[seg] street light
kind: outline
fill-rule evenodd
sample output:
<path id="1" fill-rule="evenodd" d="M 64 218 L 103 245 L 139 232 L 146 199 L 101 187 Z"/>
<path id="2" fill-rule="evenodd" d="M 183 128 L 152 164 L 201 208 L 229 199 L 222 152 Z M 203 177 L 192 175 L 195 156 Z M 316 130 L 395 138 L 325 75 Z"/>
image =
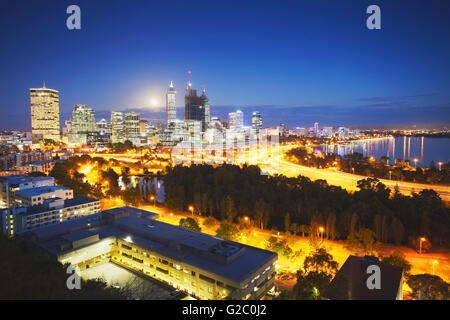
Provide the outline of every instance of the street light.
<path id="1" fill-rule="evenodd" d="M 392 180 L 391 175 L 392 173 L 391 169 L 389 172 L 390 180 Z"/>
<path id="2" fill-rule="evenodd" d="M 322 227 L 319 227 L 319 230 L 321 234 L 322 243 L 323 241 L 324 227 L 320 226 Z"/>
<path id="3" fill-rule="evenodd" d="M 442 162 L 438 162 L 439 166 L 439 170 L 441 171 L 441 167 L 443 163 Z"/>
<path id="4" fill-rule="evenodd" d="M 352 171 L 354 175 L 354 167 L 352 167 Z"/>
<path id="5" fill-rule="evenodd" d="M 418 160 L 416 157 L 414 160 L 415 166 L 416 169 L 417 165 Z"/>
<path id="6" fill-rule="evenodd" d="M 420 238 L 419 251 L 420 256 L 422 252 L 422 242 L 423 242 L 427 239 L 423 237 Z"/>
<path id="7" fill-rule="evenodd" d="M 151 201 L 154 201 L 154 206 L 156 206 L 156 197 L 152 195 L 150 198 Z"/>
<path id="8" fill-rule="evenodd" d="M 247 216 L 245 216 L 244 219 L 245 222 L 249 222 L 249 217 Z"/>
<path id="9" fill-rule="evenodd" d="M 435 260 L 433 262 L 433 274 L 435 274 L 435 267 L 437 263 L 438 265 L 438 262 L 439 261 Z"/>
<path id="10" fill-rule="evenodd" d="M 194 215 L 194 208 L 192 205 L 188 207 L 189 211 L 191 211 L 191 214 Z"/>

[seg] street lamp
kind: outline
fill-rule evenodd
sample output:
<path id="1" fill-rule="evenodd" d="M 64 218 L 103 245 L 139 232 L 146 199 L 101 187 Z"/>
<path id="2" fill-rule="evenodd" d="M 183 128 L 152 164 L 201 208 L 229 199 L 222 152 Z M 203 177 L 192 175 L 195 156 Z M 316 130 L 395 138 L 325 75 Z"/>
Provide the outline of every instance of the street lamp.
<path id="1" fill-rule="evenodd" d="M 247 224 L 249 222 L 249 218 L 250 217 L 246 216 L 245 215 L 244 220 Z"/>
<path id="2" fill-rule="evenodd" d="M 438 265 L 438 262 L 439 261 L 435 260 L 433 262 L 433 274 L 435 274 L 435 267 L 437 263 Z"/>
<path id="3" fill-rule="evenodd" d="M 189 211 L 191 211 L 191 214 L 194 215 L 194 208 L 192 205 L 188 207 Z"/>
<path id="4" fill-rule="evenodd" d="M 422 252 L 422 241 L 423 243 L 426 239 L 423 237 L 420 238 L 419 251 L 420 256 Z"/>
<path id="5" fill-rule="evenodd" d="M 441 168 L 442 162 L 438 162 L 439 166 L 439 170 L 441 171 Z"/>
<path id="6" fill-rule="evenodd" d="M 414 159 L 415 167 L 416 168 L 418 160 L 417 158 Z"/>
<path id="7" fill-rule="evenodd" d="M 156 197 L 152 195 L 150 198 L 151 201 L 154 201 L 154 206 L 156 206 Z"/>
<path id="8" fill-rule="evenodd" d="M 392 173 L 391 169 L 389 172 L 390 180 L 392 180 L 391 175 Z"/>
<path id="9" fill-rule="evenodd" d="M 321 234 L 322 243 L 323 241 L 324 227 L 320 226 L 322 227 L 319 227 L 319 230 Z"/>
<path id="10" fill-rule="evenodd" d="M 352 167 L 352 171 L 354 175 L 354 167 Z"/>

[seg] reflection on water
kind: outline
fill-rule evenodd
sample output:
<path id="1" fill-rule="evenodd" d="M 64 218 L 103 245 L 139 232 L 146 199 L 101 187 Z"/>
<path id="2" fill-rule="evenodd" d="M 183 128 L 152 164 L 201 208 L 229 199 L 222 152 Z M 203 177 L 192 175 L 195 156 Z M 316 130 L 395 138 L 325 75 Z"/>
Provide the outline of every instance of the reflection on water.
<path id="1" fill-rule="evenodd" d="M 329 153 L 334 153 L 338 154 L 342 157 L 347 154 L 351 154 L 355 152 L 362 153 L 364 156 L 373 157 L 380 161 L 380 156 L 388 156 L 388 164 L 394 164 L 395 159 L 409 160 L 413 167 L 416 159 L 417 166 L 428 167 L 432 159 L 438 167 L 439 162 L 447 163 L 450 159 L 450 138 L 405 137 L 392 137 L 352 141 L 344 144 L 324 144 L 322 147 L 324 152 Z"/>

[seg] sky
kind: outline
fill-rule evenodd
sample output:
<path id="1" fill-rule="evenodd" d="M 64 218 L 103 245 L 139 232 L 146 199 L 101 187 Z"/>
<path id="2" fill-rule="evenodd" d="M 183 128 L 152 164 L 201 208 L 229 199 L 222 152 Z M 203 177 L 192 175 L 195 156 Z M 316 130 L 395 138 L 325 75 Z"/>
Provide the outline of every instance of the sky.
<path id="1" fill-rule="evenodd" d="M 228 111 L 243 110 L 248 125 L 252 110 L 262 112 L 264 125 L 285 124 L 289 126 L 311 127 L 316 120 L 322 126 L 450 126 L 450 0 L 328 0 L 257 1 L 239 0 L 142 1 L 138 0 L 69 0 L 32 0 L 28 1 L 0 0 L 0 129 L 30 130 L 29 88 L 41 87 L 45 80 L 46 87 L 59 90 L 61 122 L 69 118 L 75 103 L 85 104 L 96 110 L 96 119 L 108 118 L 111 110 L 138 110 L 144 118 L 156 122 L 164 120 L 165 93 L 172 79 L 177 90 L 177 117 L 184 118 L 184 94 L 188 70 L 192 70 L 191 81 L 194 88 L 205 88 L 211 104 L 211 115 L 227 120 Z M 74 3 L 81 8 L 81 30 L 69 30 L 66 26 L 66 8 Z M 381 10 L 381 30 L 369 30 L 366 26 L 367 6 L 377 4 Z"/>

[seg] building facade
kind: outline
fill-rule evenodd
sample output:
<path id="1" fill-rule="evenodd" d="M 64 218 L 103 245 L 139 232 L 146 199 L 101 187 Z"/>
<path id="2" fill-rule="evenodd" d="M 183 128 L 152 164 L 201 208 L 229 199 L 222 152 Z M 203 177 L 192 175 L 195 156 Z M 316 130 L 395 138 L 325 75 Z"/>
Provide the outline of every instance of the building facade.
<path id="1" fill-rule="evenodd" d="M 201 121 L 202 125 L 202 132 L 206 131 L 207 128 L 210 121 L 210 106 L 209 101 L 206 95 L 205 88 L 201 96 L 197 96 L 197 90 L 191 88 L 191 83 L 189 82 L 186 89 L 185 102 L 185 120 L 192 120 Z"/>
<path id="2" fill-rule="evenodd" d="M 229 113 L 229 128 L 231 131 L 238 132 L 242 130 L 243 128 L 244 123 L 243 118 L 243 112 L 239 110 L 238 111 Z"/>
<path id="3" fill-rule="evenodd" d="M 117 143 L 124 142 L 124 124 L 123 113 L 121 112 L 112 111 L 111 114 L 111 121 L 110 119 L 111 127 L 111 142 L 113 143 Z"/>
<path id="4" fill-rule="evenodd" d="M 69 262 L 83 270 L 100 263 L 111 262 L 131 269 L 164 282 L 198 299 L 258 299 L 274 288 L 275 266 L 278 257 L 276 253 L 223 239 L 158 221 L 158 214 L 130 207 L 123 207 L 107 210 L 95 215 L 61 223 L 34 231 L 33 235 L 37 245 L 54 256 L 62 263 Z"/>
<path id="5" fill-rule="evenodd" d="M 96 199 L 85 197 L 80 197 L 66 200 L 59 198 L 53 198 L 44 200 L 43 204 L 26 207 L 12 207 L 8 209 L 1 210 L 2 220 L 2 230 L 5 235 L 12 236 L 40 228 L 46 226 L 55 224 L 80 217 L 94 214 L 100 212 L 100 202 Z"/>
<path id="6" fill-rule="evenodd" d="M 71 130 L 69 134 L 69 142 L 73 144 L 86 144 L 88 135 L 91 133 L 97 132 L 97 126 L 95 120 L 95 112 L 93 109 L 81 104 L 76 104 L 72 112 Z"/>
<path id="7" fill-rule="evenodd" d="M 69 188 L 61 186 L 40 186 L 42 187 L 31 188 L 20 190 L 15 192 L 15 205 L 19 207 L 22 206 L 26 207 L 43 204 L 46 199 L 59 198 L 65 200 L 73 198 L 73 190 Z"/>
<path id="8" fill-rule="evenodd" d="M 262 130 L 262 116 L 260 112 L 256 111 L 252 113 L 252 129 L 253 129 L 258 133 L 261 128 Z"/>
<path id="9" fill-rule="evenodd" d="M 171 80 L 170 84 L 169 89 L 166 94 L 166 124 L 168 124 L 173 121 L 176 120 L 176 92 L 173 85 L 173 83 Z"/>
<path id="10" fill-rule="evenodd" d="M 125 140 L 130 140 L 134 137 L 135 137 L 139 136 L 140 130 L 140 124 L 139 126 L 140 120 L 140 114 L 135 112 L 128 112 L 130 113 L 125 113 L 124 117 L 125 119 L 124 124 Z"/>
<path id="11" fill-rule="evenodd" d="M 43 139 L 52 139 L 56 141 L 60 141 L 60 125 L 59 102 L 59 93 L 57 90 L 46 88 L 44 83 L 43 88 L 30 88 L 31 119 L 32 134 L 42 136 Z"/>

